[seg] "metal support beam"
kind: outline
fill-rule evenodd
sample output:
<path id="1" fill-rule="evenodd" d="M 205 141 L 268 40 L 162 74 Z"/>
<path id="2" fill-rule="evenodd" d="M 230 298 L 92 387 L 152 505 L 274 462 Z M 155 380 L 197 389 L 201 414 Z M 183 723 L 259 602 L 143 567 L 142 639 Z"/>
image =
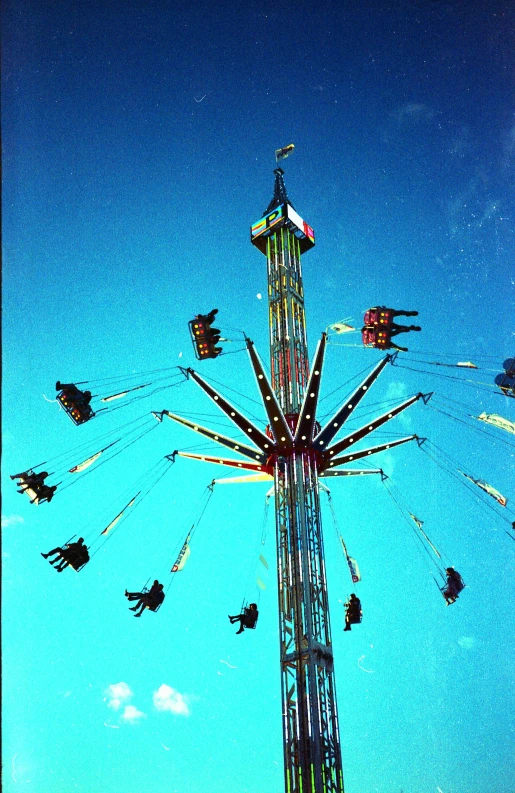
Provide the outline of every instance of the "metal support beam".
<path id="1" fill-rule="evenodd" d="M 310 444 L 313 437 L 320 389 L 323 364 L 327 337 L 326 333 L 323 333 L 320 341 L 318 344 L 314 360 L 301 409 L 295 435 L 295 440 L 296 444 L 302 444 L 305 440 Z"/>
<path id="2" fill-rule="evenodd" d="M 335 466 L 341 465 L 393 448 L 412 440 L 419 440 L 415 434 L 411 436 L 407 437 L 366 449 L 356 451 L 351 454 L 331 459 L 328 464 L 328 468 L 332 468 Z"/>
<path id="3" fill-rule="evenodd" d="M 264 405 L 276 443 L 282 447 L 291 447 L 293 443 L 293 438 L 291 432 L 275 394 L 269 382 L 253 343 L 250 339 L 246 339 L 247 348 L 251 362 Z"/>
<path id="4" fill-rule="evenodd" d="M 266 463 L 267 457 L 264 453 L 257 449 L 255 449 L 212 430 L 206 428 L 199 424 L 165 410 L 161 414 L 167 416 L 174 421 L 183 425 L 202 435 L 247 457 L 253 460 L 257 460 L 262 464 Z"/>
<path id="5" fill-rule="evenodd" d="M 371 474 L 379 474 L 383 476 L 383 469 L 326 469 L 318 475 L 321 477 L 346 476 L 359 476 Z"/>
<path id="6" fill-rule="evenodd" d="M 233 422 L 252 441 L 264 452 L 269 455 L 274 451 L 274 443 L 242 413 L 192 369 L 187 370 L 190 375 L 200 387 L 213 401 Z"/>
<path id="7" fill-rule="evenodd" d="M 325 450 L 327 446 L 336 435 L 367 392 L 370 387 L 382 371 L 385 366 L 392 357 L 388 355 L 380 361 L 372 371 L 358 387 L 352 395 L 322 429 L 314 439 L 314 445 L 316 449 Z"/>
<path id="8" fill-rule="evenodd" d="M 246 470 L 266 473 L 271 475 L 271 470 L 267 466 L 256 463 L 246 462 L 228 458 L 224 458 L 213 455 L 205 455 L 193 453 L 177 451 L 176 454 L 182 457 L 226 466 L 239 468 L 243 470 Z"/>
<path id="9" fill-rule="evenodd" d="M 419 393 L 392 409 L 388 412 L 371 421 L 345 438 L 335 444 L 331 447 L 325 450 L 324 457 L 328 460 L 335 455 L 352 445 L 356 443 L 362 438 L 369 434 L 380 426 L 387 422 L 425 395 Z"/>

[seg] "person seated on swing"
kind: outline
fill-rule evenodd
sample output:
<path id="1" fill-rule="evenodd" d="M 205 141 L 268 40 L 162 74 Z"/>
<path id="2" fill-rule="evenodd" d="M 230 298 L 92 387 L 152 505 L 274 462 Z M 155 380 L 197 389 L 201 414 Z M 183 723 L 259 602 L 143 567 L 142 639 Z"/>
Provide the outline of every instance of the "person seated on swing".
<path id="1" fill-rule="evenodd" d="M 92 397 L 91 391 L 87 390 L 85 390 L 82 394 L 80 401 L 82 405 L 87 406 L 88 406 L 91 401 Z"/>
<path id="2" fill-rule="evenodd" d="M 421 330 L 420 326 L 390 326 L 395 329 L 386 329 L 380 332 L 378 337 L 378 330 L 377 326 L 371 325 L 366 325 L 361 328 L 362 338 L 364 346 L 373 347 L 379 349 L 395 349 L 399 351 L 407 352 L 408 348 L 400 346 L 395 343 L 391 340 L 391 336 L 395 336 L 399 333 L 414 330 Z"/>
<path id="3" fill-rule="evenodd" d="M 396 310 L 384 307 L 376 307 L 370 309 L 365 313 L 364 318 L 365 325 L 362 329 L 362 335 L 364 343 L 368 346 L 377 346 L 387 349 L 393 348 L 402 351 L 408 351 L 408 349 L 399 346 L 392 342 L 391 338 L 401 333 L 412 331 L 421 331 L 421 327 L 413 325 L 407 326 L 397 324 L 392 320 L 398 316 L 417 316 L 419 312 L 415 311 Z M 382 325 L 387 335 L 385 341 L 379 342 L 373 331 L 380 330 Z"/>
<path id="4" fill-rule="evenodd" d="M 58 547 L 53 549 L 47 553 L 40 553 L 46 559 L 51 556 L 55 556 L 55 559 L 50 559 L 50 564 L 55 565 L 56 572 L 62 572 L 67 566 L 72 565 L 76 571 L 90 560 L 87 548 L 84 543 L 84 539 L 81 537 L 75 542 L 67 543 L 64 548 Z"/>
<path id="5" fill-rule="evenodd" d="M 215 320 L 215 316 L 217 312 L 218 314 L 218 309 L 213 309 L 206 315 L 199 313 L 196 318 L 198 320 L 204 323 L 210 327 Z M 210 329 L 218 334 L 219 332 L 217 329 Z"/>
<path id="6" fill-rule="evenodd" d="M 34 503 L 37 498 L 38 504 L 46 500 L 49 504 L 52 499 L 54 495 L 58 485 L 51 486 L 45 485 L 39 486 L 35 499 L 32 499 L 30 503 Z"/>
<path id="7" fill-rule="evenodd" d="M 31 501 L 32 504 L 37 500 L 50 502 L 58 486 L 48 486 L 44 484 L 44 480 L 49 476 L 48 472 L 44 471 L 36 474 L 31 468 L 27 471 L 9 477 L 12 479 L 19 479 L 18 486 L 19 488 L 17 492 L 21 494 L 25 493 L 27 490 L 31 490 L 35 493 L 35 497 Z"/>
<path id="8" fill-rule="evenodd" d="M 214 308 L 216 309 L 211 310 L 204 318 L 206 322 L 210 325 L 215 321 L 215 316 L 218 312 L 218 309 Z"/>
<path id="9" fill-rule="evenodd" d="M 229 619 L 232 624 L 238 621 L 240 622 L 240 629 L 235 633 L 239 634 L 243 632 L 245 628 L 254 629 L 258 619 L 258 613 L 257 604 L 251 603 L 249 607 L 245 607 L 242 613 L 234 616 L 228 615 Z"/>
<path id="10" fill-rule="evenodd" d="M 389 332 L 390 338 L 404 332 L 415 331 L 422 331 L 420 326 L 411 325 L 409 326 L 399 325 L 393 322 L 390 326 Z"/>
<path id="11" fill-rule="evenodd" d="M 130 607 L 130 611 L 139 612 L 134 614 L 135 617 L 140 617 L 145 609 L 149 607 L 149 610 L 156 611 L 158 607 L 164 601 L 165 595 L 163 591 L 164 587 L 156 578 L 149 591 L 137 592 L 129 592 L 125 589 L 125 596 L 131 601 L 135 600 L 138 601 L 134 607 Z"/>
<path id="12" fill-rule="evenodd" d="M 418 316 L 418 311 L 412 311 L 398 310 L 382 306 L 380 307 L 374 307 L 369 309 L 365 312 L 364 319 L 365 324 L 367 325 L 390 324 L 391 327 L 403 327 L 401 326 L 397 326 L 389 320 L 391 320 L 398 316 L 404 316 L 409 317 L 414 316 Z M 381 311 L 385 315 L 382 322 L 381 320 Z"/>
<path id="13" fill-rule="evenodd" d="M 48 477 L 48 472 L 44 471 L 37 474 L 32 469 L 10 476 L 11 480 L 20 479 L 18 485 L 21 489 L 17 492 L 21 492 L 20 493 L 29 488 L 34 489 L 43 484 L 44 483 L 44 479 Z"/>
<path id="14" fill-rule="evenodd" d="M 494 380 L 495 384 L 499 386 L 501 392 L 506 396 L 511 397 L 515 396 L 515 375 L 514 375 L 508 371 L 504 373 L 497 375 Z"/>
<path id="15" fill-rule="evenodd" d="M 378 328 L 374 325 L 366 325 L 361 328 L 362 339 L 364 346 L 377 348 L 378 349 L 389 349 L 393 348 L 397 350 L 407 352 L 409 348 L 401 347 L 390 340 L 388 331 L 384 330 L 380 332 L 384 338 L 378 337 Z"/>
<path id="16" fill-rule="evenodd" d="M 361 602 L 353 592 L 345 605 L 345 626 L 344 631 L 351 631 L 351 624 L 360 624 L 362 617 Z"/>
<path id="17" fill-rule="evenodd" d="M 448 605 L 453 603 L 459 598 L 459 593 L 463 590 L 465 585 L 461 576 L 453 567 L 448 567 L 446 570 L 447 583 L 445 588 L 442 593 Z"/>
<path id="18" fill-rule="evenodd" d="M 67 384 L 63 384 L 58 381 L 56 383 L 56 390 L 65 392 L 68 398 L 72 401 L 87 406 L 91 402 L 92 396 L 90 390 L 82 391 L 73 383 Z"/>

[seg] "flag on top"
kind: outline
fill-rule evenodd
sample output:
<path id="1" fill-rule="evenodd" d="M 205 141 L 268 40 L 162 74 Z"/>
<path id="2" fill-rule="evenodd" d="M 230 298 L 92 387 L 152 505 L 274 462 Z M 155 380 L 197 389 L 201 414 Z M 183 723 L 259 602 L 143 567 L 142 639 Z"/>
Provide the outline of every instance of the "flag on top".
<path id="1" fill-rule="evenodd" d="M 275 151 L 276 163 L 283 159 L 287 158 L 293 151 L 295 147 L 293 143 L 286 146 Z"/>

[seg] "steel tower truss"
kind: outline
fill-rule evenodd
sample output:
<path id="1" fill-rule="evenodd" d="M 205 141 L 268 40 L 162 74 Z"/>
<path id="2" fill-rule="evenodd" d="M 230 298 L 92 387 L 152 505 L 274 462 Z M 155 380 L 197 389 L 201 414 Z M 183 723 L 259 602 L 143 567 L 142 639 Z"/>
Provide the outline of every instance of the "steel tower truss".
<path id="1" fill-rule="evenodd" d="M 314 232 L 298 215 L 287 198 L 281 168 L 275 170 L 274 196 L 262 219 L 251 227 L 251 242 L 267 256 L 271 363 L 272 379 L 270 383 L 251 340 L 245 341 L 269 422 L 264 433 L 196 372 L 188 368 L 187 373 L 254 445 L 239 442 L 164 410 L 163 414 L 241 455 L 242 459 L 177 452 L 181 456 L 243 469 L 251 473 L 233 480 L 240 482 L 273 480 L 275 486 L 277 564 L 285 784 L 286 793 L 344 793 L 339 733 L 319 493 L 318 477 L 381 474 L 381 469 L 343 469 L 339 466 L 416 439 L 416 434 L 392 442 L 354 451 L 352 446 L 419 399 L 428 399 L 421 392 L 332 444 L 340 430 L 392 356 L 386 355 L 324 427 L 315 420 L 327 337 L 323 334 L 309 370 L 300 255 L 314 245 Z"/>

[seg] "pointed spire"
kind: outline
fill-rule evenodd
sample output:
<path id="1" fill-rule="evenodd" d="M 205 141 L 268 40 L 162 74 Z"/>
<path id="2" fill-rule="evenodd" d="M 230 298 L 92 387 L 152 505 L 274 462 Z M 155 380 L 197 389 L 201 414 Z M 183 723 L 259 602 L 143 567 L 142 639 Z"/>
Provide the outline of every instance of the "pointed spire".
<path id="1" fill-rule="evenodd" d="M 294 209 L 293 205 L 287 195 L 283 177 L 284 171 L 279 167 L 273 170 L 275 175 L 274 195 L 264 213 L 265 215 L 278 206 L 288 203 Z"/>

